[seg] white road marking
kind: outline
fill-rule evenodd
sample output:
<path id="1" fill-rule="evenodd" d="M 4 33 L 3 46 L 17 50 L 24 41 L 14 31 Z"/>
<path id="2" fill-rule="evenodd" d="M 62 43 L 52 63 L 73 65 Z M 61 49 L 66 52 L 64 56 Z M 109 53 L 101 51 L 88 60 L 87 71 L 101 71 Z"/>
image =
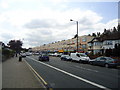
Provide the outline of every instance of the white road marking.
<path id="1" fill-rule="evenodd" d="M 95 72 L 99 72 L 99 71 L 86 68 L 78 66 L 75 66 L 75 67 L 86 70 Z"/>
<path id="2" fill-rule="evenodd" d="M 78 76 L 70 73 L 66 71 L 60 69 L 50 65 L 42 62 L 40 61 L 38 61 L 33 58 L 27 57 L 37 62 L 49 67 L 61 72 L 68 75 L 80 80 L 84 81 L 85 82 L 100 88 L 107 90 L 112 90 L 108 88 L 99 84 L 93 82 Z"/>

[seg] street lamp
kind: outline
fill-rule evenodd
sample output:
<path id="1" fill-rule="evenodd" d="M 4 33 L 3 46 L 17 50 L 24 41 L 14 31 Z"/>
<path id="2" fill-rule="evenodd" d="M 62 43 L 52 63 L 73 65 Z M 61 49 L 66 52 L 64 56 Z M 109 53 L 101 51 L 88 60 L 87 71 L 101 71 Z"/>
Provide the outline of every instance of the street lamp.
<path id="1" fill-rule="evenodd" d="M 77 26 L 77 53 L 78 51 L 78 21 L 75 21 L 76 22 Z M 70 21 L 74 21 L 74 20 L 70 19 Z"/>

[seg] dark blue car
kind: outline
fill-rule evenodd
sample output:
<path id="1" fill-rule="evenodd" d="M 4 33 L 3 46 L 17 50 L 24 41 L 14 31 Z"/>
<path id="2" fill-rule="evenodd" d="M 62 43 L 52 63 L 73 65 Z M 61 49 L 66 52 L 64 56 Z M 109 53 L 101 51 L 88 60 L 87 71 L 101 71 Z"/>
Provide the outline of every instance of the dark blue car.
<path id="1" fill-rule="evenodd" d="M 38 58 L 39 61 L 49 61 L 49 56 L 46 54 L 40 54 L 40 56 Z"/>
<path id="2" fill-rule="evenodd" d="M 90 64 L 95 65 L 103 66 L 108 67 L 118 67 L 116 66 L 120 65 L 120 61 L 116 59 L 114 59 L 110 57 L 106 57 L 102 56 L 103 57 L 99 57 L 95 59 L 89 61 Z"/>

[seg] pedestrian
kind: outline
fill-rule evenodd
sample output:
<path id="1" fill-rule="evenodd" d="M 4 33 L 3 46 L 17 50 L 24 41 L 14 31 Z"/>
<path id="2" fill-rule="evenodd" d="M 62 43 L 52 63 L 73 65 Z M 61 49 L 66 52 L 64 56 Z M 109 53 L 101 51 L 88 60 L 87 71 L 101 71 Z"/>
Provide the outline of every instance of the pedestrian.
<path id="1" fill-rule="evenodd" d="M 16 56 L 17 58 L 17 54 L 16 52 Z"/>

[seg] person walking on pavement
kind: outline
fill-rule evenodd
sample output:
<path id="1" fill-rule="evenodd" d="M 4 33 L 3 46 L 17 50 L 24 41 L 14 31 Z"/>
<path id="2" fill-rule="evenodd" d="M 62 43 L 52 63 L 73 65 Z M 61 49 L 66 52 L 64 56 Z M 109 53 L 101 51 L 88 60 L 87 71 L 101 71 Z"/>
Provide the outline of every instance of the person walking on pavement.
<path id="1" fill-rule="evenodd" d="M 17 58 L 17 54 L 16 52 L 16 56 Z"/>

